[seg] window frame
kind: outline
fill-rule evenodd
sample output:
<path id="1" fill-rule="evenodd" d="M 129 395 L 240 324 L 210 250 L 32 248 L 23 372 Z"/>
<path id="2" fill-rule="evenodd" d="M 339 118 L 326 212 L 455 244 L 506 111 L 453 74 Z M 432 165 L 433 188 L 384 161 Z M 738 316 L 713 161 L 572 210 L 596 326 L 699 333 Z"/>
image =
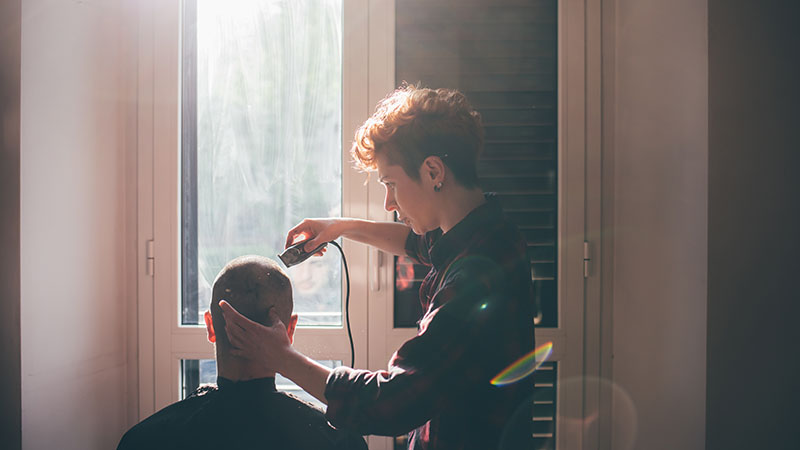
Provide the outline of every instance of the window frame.
<path id="1" fill-rule="evenodd" d="M 181 239 L 181 178 L 180 174 L 181 60 L 180 35 L 182 2 L 176 0 L 161 2 L 150 0 L 140 5 L 139 50 L 139 242 L 144 251 L 139 278 L 139 417 L 143 418 L 180 398 L 180 359 L 214 359 L 213 346 L 207 341 L 205 327 L 180 325 Z M 342 149 L 348 148 L 352 138 L 346 130 L 354 130 L 368 115 L 366 95 L 362 88 L 368 80 L 358 60 L 348 55 L 362 54 L 366 49 L 367 33 L 364 27 L 352 27 L 349 33 L 343 33 Z M 343 246 L 351 273 L 350 319 L 356 351 L 356 366 L 366 366 L 366 275 L 367 250 L 365 245 L 345 240 Z M 297 327 L 294 346 L 311 358 L 350 361 L 350 351 L 345 324 L 340 327 Z M 343 151 L 342 216 L 366 217 L 367 194 L 363 187 L 363 176 L 352 167 L 347 152 Z M 367 8 L 365 0 L 343 0 L 343 21 L 355 23 L 364 20 Z"/>

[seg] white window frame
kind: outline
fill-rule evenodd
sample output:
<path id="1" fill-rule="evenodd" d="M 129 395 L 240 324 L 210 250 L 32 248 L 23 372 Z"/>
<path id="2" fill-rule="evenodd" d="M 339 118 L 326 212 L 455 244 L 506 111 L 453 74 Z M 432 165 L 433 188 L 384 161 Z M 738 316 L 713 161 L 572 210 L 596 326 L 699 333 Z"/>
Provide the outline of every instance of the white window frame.
<path id="1" fill-rule="evenodd" d="M 139 54 L 139 242 L 144 254 L 140 254 L 139 291 L 139 336 L 140 418 L 180 399 L 180 359 L 214 359 L 213 346 L 207 341 L 205 326 L 179 326 L 180 288 L 180 134 L 180 54 L 181 2 L 177 0 L 161 1 L 141 1 L 139 37 Z M 355 55 L 364 54 L 367 43 L 367 30 L 363 27 L 351 27 L 350 32 L 344 33 L 343 70 L 343 125 L 342 148 L 347 150 L 352 140 L 352 132 L 368 115 L 366 92 L 362 89 L 368 79 Z M 363 367 L 367 364 L 366 335 L 366 277 L 367 247 L 345 239 L 343 246 L 351 273 L 350 317 L 356 352 L 356 365 Z M 345 325 L 338 327 L 298 327 L 293 345 L 311 358 L 350 362 L 350 350 Z M 364 175 L 352 168 L 347 152 L 342 152 L 343 177 L 342 194 L 343 216 L 366 217 L 367 193 L 363 186 Z M 366 21 L 367 5 L 365 0 L 344 0 L 343 18 L 346 23 Z M 274 230 L 283 234 L 289 230 Z"/>
<path id="2" fill-rule="evenodd" d="M 180 359 L 213 359 L 213 347 L 207 341 L 204 327 L 179 327 L 180 273 L 180 174 L 180 0 L 143 0 L 139 2 L 138 53 L 137 171 L 138 193 L 138 281 L 139 419 L 179 399 Z M 558 105 L 559 111 L 558 144 L 559 172 L 558 289 L 559 327 L 536 330 L 537 343 L 554 342 L 554 350 L 550 360 L 558 362 L 558 383 L 588 375 L 599 375 L 600 301 L 599 269 L 601 236 L 588 233 L 600 220 L 599 198 L 600 112 L 600 0 L 560 0 L 558 15 Z M 376 103 L 395 87 L 395 0 L 344 0 L 343 96 L 342 149 L 349 149 L 355 129 L 370 115 Z M 384 369 L 391 353 L 416 332 L 412 329 L 393 328 L 393 264 L 390 256 L 345 239 L 343 245 L 351 271 L 350 313 L 356 352 L 356 368 Z M 391 221 L 392 215 L 383 210 L 384 189 L 373 180 L 364 188 L 365 175 L 352 168 L 348 153 L 343 151 L 343 216 Z M 340 328 L 299 328 L 294 346 L 312 358 L 341 360 L 345 365 L 351 360 L 344 327 Z M 557 417 L 582 417 L 587 408 L 597 404 L 598 393 L 583 390 L 557 391 Z M 597 430 L 573 429 L 564 421 L 556 421 L 557 449 L 598 448 Z M 585 279 L 583 269 L 583 241 L 591 242 L 594 266 Z M 391 438 L 369 437 L 370 449 L 392 450 Z M 348 22 L 368 25 L 349 27 Z"/>

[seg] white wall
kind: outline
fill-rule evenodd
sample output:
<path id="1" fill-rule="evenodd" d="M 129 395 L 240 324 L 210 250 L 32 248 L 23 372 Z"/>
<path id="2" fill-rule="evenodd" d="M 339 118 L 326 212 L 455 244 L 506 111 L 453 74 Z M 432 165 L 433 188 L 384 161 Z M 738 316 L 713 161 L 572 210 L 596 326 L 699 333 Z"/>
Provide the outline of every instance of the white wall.
<path id="1" fill-rule="evenodd" d="M 613 103 L 613 148 L 603 150 L 613 152 L 612 191 L 614 237 L 613 276 L 612 379 L 632 400 L 638 421 L 620 424 L 621 428 L 636 426 L 636 449 L 704 449 L 706 356 L 708 124 L 707 49 L 707 0 L 617 0 L 614 29 L 613 97 L 605 99 Z M 612 448 L 622 450 L 630 449 L 623 434 L 616 428 Z M 617 417 L 623 417 L 625 405 L 620 401 L 613 405 Z"/>
<path id="2" fill-rule="evenodd" d="M 127 423 L 126 332 L 135 318 L 127 316 L 126 239 L 131 234 L 126 221 L 126 119 L 125 93 L 127 64 L 121 31 L 122 1 L 116 0 L 60 1 L 52 0 L 23 0 L 22 5 L 21 132 L 21 230 L 22 440 L 24 449 L 114 449 Z"/>

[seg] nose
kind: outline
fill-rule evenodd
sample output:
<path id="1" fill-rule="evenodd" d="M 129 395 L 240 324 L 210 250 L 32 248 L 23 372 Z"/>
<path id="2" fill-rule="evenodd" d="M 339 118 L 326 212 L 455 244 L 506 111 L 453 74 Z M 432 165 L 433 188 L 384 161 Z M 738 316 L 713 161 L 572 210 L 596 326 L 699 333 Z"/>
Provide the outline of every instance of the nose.
<path id="1" fill-rule="evenodd" d="M 397 206 L 393 194 L 387 186 L 386 190 L 384 205 L 384 209 L 388 212 L 397 211 Z"/>

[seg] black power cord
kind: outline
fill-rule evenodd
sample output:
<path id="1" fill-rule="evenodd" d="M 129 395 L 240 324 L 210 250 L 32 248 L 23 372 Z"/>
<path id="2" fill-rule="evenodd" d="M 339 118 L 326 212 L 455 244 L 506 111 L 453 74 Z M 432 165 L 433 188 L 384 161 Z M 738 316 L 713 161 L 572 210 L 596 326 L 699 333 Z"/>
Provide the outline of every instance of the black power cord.
<path id="1" fill-rule="evenodd" d="M 335 241 L 331 241 L 329 242 L 339 249 L 342 259 L 345 271 L 346 281 L 346 288 L 345 311 L 346 324 L 350 346 L 351 354 L 351 362 L 350 367 L 354 369 L 354 362 L 355 358 L 354 351 L 354 343 L 350 323 L 349 307 L 350 287 L 350 280 L 348 267 L 345 255 L 341 246 Z"/>

